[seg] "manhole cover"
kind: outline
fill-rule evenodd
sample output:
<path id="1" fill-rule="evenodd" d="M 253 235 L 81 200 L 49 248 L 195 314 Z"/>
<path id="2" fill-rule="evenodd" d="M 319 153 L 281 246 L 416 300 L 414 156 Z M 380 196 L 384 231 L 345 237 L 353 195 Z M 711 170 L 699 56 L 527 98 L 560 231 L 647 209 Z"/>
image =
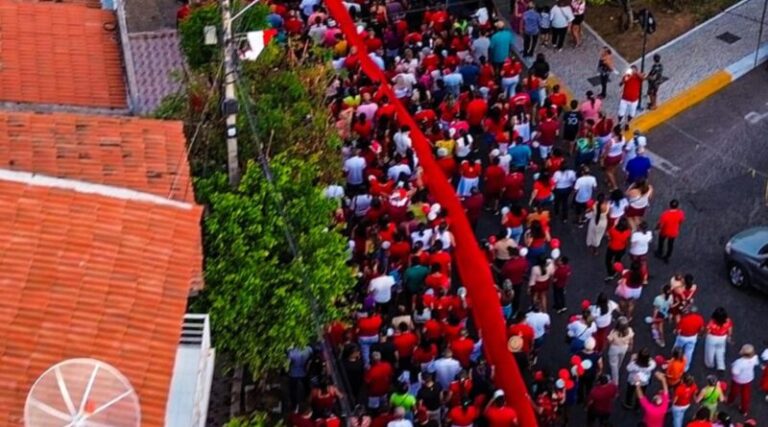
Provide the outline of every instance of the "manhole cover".
<path id="1" fill-rule="evenodd" d="M 716 38 L 729 44 L 733 44 L 741 39 L 741 37 L 729 32 L 724 32 L 716 37 Z"/>

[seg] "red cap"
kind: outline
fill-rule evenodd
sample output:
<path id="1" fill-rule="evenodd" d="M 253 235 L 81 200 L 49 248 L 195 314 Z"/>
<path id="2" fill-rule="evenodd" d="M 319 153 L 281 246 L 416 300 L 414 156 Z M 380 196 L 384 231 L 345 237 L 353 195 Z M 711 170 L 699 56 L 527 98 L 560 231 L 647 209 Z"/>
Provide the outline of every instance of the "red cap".
<path id="1" fill-rule="evenodd" d="M 581 302 L 581 306 L 582 310 L 590 309 L 588 308 L 591 306 L 591 302 L 588 300 L 586 299 Z"/>

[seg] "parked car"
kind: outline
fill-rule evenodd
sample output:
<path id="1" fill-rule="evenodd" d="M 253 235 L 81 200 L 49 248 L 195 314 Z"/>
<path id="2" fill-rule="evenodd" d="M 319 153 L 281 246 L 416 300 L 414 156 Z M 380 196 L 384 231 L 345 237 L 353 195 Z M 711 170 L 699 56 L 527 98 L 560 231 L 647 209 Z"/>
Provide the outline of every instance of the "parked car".
<path id="1" fill-rule="evenodd" d="M 768 226 L 750 228 L 735 235 L 725 244 L 725 258 L 729 282 L 736 287 L 745 287 L 752 286 L 768 291 Z"/>

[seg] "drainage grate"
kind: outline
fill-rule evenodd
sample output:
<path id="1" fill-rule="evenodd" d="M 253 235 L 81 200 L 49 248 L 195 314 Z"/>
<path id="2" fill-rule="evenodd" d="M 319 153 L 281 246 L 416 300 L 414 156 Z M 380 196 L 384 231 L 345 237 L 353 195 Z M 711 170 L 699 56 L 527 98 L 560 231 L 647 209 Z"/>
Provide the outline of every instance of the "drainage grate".
<path id="1" fill-rule="evenodd" d="M 729 44 L 732 44 L 742 39 L 741 38 L 741 37 L 729 32 L 725 32 L 715 37 L 718 39 Z"/>

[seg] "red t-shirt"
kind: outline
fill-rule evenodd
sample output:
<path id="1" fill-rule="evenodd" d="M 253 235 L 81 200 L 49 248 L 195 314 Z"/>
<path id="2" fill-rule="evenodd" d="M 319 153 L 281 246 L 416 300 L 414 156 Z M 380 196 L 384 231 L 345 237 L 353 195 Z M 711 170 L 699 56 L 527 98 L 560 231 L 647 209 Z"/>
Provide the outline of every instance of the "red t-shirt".
<path id="1" fill-rule="evenodd" d="M 554 184 L 553 180 L 548 183 L 542 183 L 539 179 L 533 183 L 533 188 L 536 192 L 536 200 L 540 201 L 549 199 L 551 196 L 554 188 Z"/>
<path id="2" fill-rule="evenodd" d="M 690 422 L 689 422 L 686 427 L 712 427 L 713 425 L 710 421 L 706 420 L 695 420 Z"/>
<path id="3" fill-rule="evenodd" d="M 487 194 L 492 194 L 498 196 L 504 186 L 505 171 L 501 166 L 495 165 L 491 165 L 486 168 L 485 174 L 485 179 L 484 192 Z"/>
<path id="4" fill-rule="evenodd" d="M 679 322 L 677 328 L 681 336 L 690 337 L 698 334 L 705 324 L 703 318 L 700 314 L 696 313 L 690 313 L 683 316 L 682 317 Z"/>
<path id="5" fill-rule="evenodd" d="M 437 348 L 435 344 L 431 344 L 428 350 L 423 348 L 420 346 L 415 349 L 413 353 L 412 359 L 415 364 L 421 364 L 430 362 L 436 358 L 437 354 Z"/>
<path id="6" fill-rule="evenodd" d="M 430 288 L 436 291 L 440 288 L 448 290 L 449 286 L 449 279 L 446 275 L 441 272 L 429 274 L 425 279 L 425 285 Z"/>
<path id="7" fill-rule="evenodd" d="M 401 360 L 410 358 L 413 354 L 414 350 L 418 343 L 418 339 L 416 335 L 412 332 L 408 331 L 400 334 L 393 337 L 393 344 L 397 351 Z"/>
<path id="8" fill-rule="evenodd" d="M 454 358 L 460 362 L 462 366 L 466 368 L 469 367 L 470 361 L 470 357 L 474 348 L 474 341 L 468 338 L 464 337 L 460 337 L 460 338 L 453 340 L 450 345 L 451 350 L 453 353 Z"/>
<path id="9" fill-rule="evenodd" d="M 696 384 L 692 384 L 689 386 L 681 382 L 675 389 L 674 394 L 675 401 L 674 406 L 686 406 L 692 403 L 694 397 L 698 391 Z"/>
<path id="10" fill-rule="evenodd" d="M 505 262 L 502 268 L 501 274 L 505 279 L 509 279 L 513 285 L 519 285 L 523 283 L 528 269 L 528 261 L 523 257 L 515 257 Z"/>
<path id="11" fill-rule="evenodd" d="M 446 275 L 449 273 L 451 261 L 451 256 L 448 252 L 440 251 L 433 254 L 430 258 L 430 264 L 439 264 L 441 273 Z"/>
<path id="12" fill-rule="evenodd" d="M 616 227 L 614 227 L 608 230 L 608 248 L 614 251 L 620 251 L 625 250 L 629 242 L 631 235 L 631 230 L 629 229 L 623 231 L 619 231 Z"/>
<path id="13" fill-rule="evenodd" d="M 675 238 L 679 236 L 680 228 L 685 219 L 685 216 L 683 211 L 679 209 L 668 209 L 661 214 L 658 223 L 659 230 L 662 237 Z"/>
<path id="14" fill-rule="evenodd" d="M 484 414 L 488 427 L 513 427 L 517 425 L 518 421 L 517 415 L 514 409 L 505 406 L 499 407 L 492 405 L 487 408 Z"/>
<path id="15" fill-rule="evenodd" d="M 448 418 L 450 418 L 453 425 L 461 427 L 468 426 L 472 426 L 478 415 L 477 409 L 473 406 L 468 406 L 465 412 L 461 406 L 456 406 L 450 410 L 448 414 Z"/>
<path id="16" fill-rule="evenodd" d="M 357 324 L 359 336 L 371 336 L 378 335 L 379 331 L 382 326 L 382 319 L 378 314 L 358 319 L 358 324 Z"/>
<path id="17" fill-rule="evenodd" d="M 560 92 L 556 93 L 552 93 L 549 97 L 553 105 L 557 106 L 561 110 L 566 106 L 567 102 L 567 97 L 564 93 Z"/>
<path id="18" fill-rule="evenodd" d="M 371 365 L 369 369 L 365 374 L 365 381 L 368 386 L 368 394 L 371 396 L 380 396 L 384 395 L 390 391 L 391 381 L 394 371 L 392 367 L 388 362 L 381 361 Z"/>
<path id="19" fill-rule="evenodd" d="M 718 324 L 712 320 L 709 321 L 707 325 L 707 333 L 714 336 L 726 336 L 733 327 L 733 322 L 729 317 L 722 326 Z"/>
<path id="20" fill-rule="evenodd" d="M 539 144 L 546 146 L 551 146 L 556 142 L 557 134 L 559 130 L 560 126 L 556 120 L 552 119 L 548 119 L 540 123 L 538 129 L 540 134 L 539 137 Z"/>
<path id="21" fill-rule="evenodd" d="M 435 341 L 440 339 L 442 335 L 442 323 L 434 319 L 429 319 L 424 323 L 425 334 L 428 339 L 432 341 Z"/>
<path id="22" fill-rule="evenodd" d="M 505 177 L 504 184 L 504 198 L 511 200 L 518 200 L 524 197 L 524 174 L 516 172 L 512 172 Z"/>
<path id="23" fill-rule="evenodd" d="M 459 338 L 462 327 L 460 324 L 455 325 L 445 322 L 442 328 L 443 334 L 447 342 L 450 343 L 455 340 Z"/>
<path id="24" fill-rule="evenodd" d="M 639 101 L 641 95 L 642 79 L 639 74 L 636 73 L 628 76 L 625 76 L 623 80 L 624 82 L 622 97 L 623 100 L 631 102 Z"/>
<path id="25" fill-rule="evenodd" d="M 483 99 L 477 98 L 469 102 L 466 108 L 466 117 L 469 124 L 476 126 L 481 124 L 484 117 L 488 109 L 487 104 Z"/>

